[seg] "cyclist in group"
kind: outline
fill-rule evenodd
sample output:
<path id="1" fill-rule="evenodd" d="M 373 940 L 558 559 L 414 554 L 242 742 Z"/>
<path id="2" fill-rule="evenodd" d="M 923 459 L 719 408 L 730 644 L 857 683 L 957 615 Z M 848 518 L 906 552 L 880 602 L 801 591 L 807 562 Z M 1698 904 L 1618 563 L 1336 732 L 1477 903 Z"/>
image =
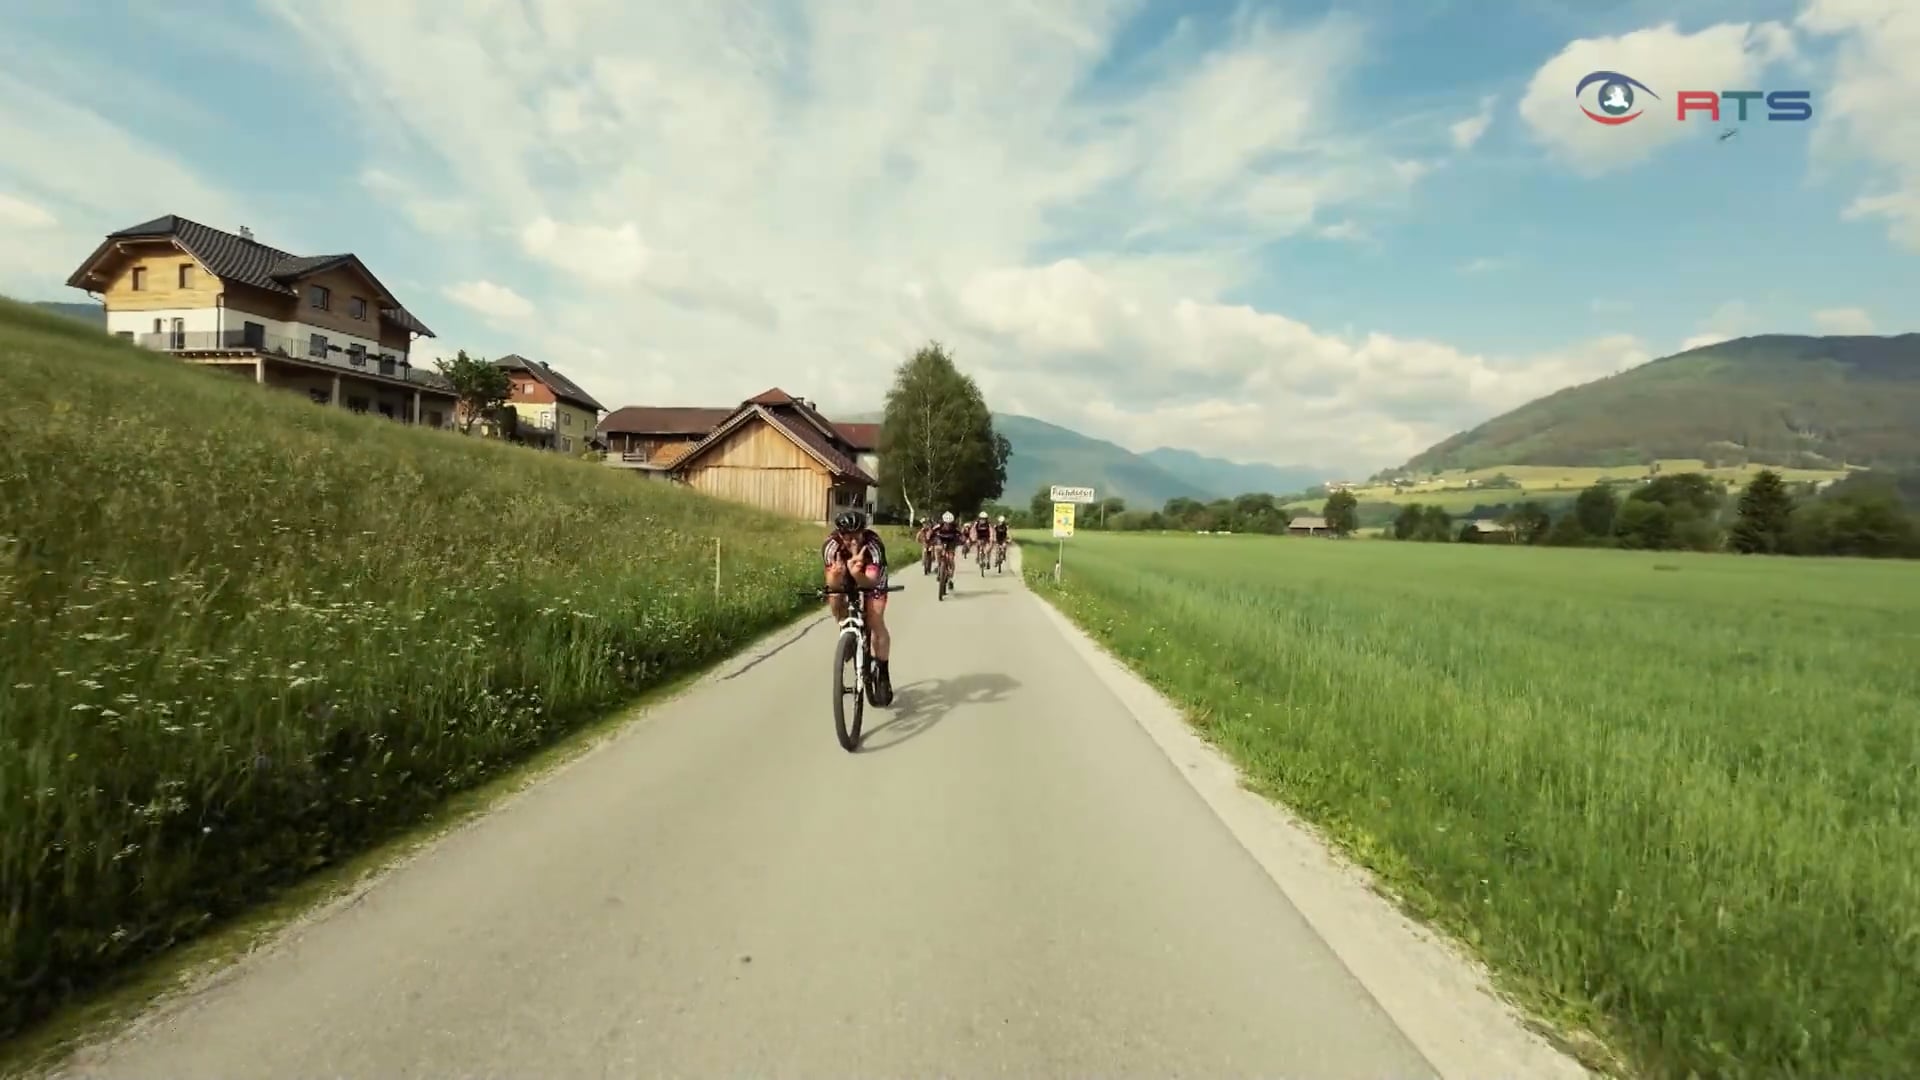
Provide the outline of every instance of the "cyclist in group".
<path id="1" fill-rule="evenodd" d="M 1004 562 L 1005 555 L 1010 539 L 1010 528 L 1004 515 L 1000 515 L 994 525 L 992 535 L 996 564 L 999 565 Z"/>
<path id="2" fill-rule="evenodd" d="M 916 541 L 922 548 L 922 555 L 923 575 L 931 575 L 934 555 L 934 546 L 932 540 L 935 525 L 931 518 L 921 518 L 915 535 Z"/>
<path id="3" fill-rule="evenodd" d="M 951 583 L 954 577 L 954 550 L 964 542 L 964 530 L 956 523 L 954 514 L 950 511 L 943 513 L 939 524 L 935 525 L 930 534 L 930 544 L 936 550 Z"/>
<path id="4" fill-rule="evenodd" d="M 833 529 L 822 546 L 826 585 L 830 590 L 861 586 L 884 587 L 887 583 L 887 556 L 882 538 L 868 526 L 865 515 L 857 509 L 847 509 L 836 516 Z M 865 595 L 863 613 L 869 632 L 875 669 L 872 691 L 874 704 L 884 707 L 890 703 L 893 695 L 889 671 L 890 634 L 884 620 L 887 593 Z M 848 598 L 845 594 L 829 594 L 828 603 L 836 621 L 846 619 Z"/>
<path id="5" fill-rule="evenodd" d="M 988 512 L 981 510 L 971 525 L 970 539 L 977 547 L 977 557 L 983 564 L 987 559 L 992 538 L 991 525 Z"/>

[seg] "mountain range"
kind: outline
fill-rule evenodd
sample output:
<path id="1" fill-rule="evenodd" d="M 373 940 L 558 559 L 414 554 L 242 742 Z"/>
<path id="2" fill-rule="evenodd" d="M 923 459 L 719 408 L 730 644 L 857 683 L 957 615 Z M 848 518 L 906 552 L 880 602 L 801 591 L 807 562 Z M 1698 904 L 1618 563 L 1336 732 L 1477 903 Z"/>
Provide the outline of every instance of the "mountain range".
<path id="1" fill-rule="evenodd" d="M 1865 467 L 1895 469 L 1920 465 L 1920 333 L 1895 336 L 1750 336 L 1682 352 L 1615 375 L 1550 394 L 1443 441 L 1409 460 L 1404 468 L 1410 472 L 1512 465 L 1623 467 L 1661 459 L 1702 459 L 1711 464 L 1760 464 L 1806 468 Z"/>

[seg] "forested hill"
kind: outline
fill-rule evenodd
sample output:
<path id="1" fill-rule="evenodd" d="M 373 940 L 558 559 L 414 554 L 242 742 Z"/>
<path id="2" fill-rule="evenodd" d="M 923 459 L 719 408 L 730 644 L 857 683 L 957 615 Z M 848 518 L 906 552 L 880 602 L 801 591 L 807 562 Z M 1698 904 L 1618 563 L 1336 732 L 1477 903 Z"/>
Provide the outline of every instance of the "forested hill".
<path id="1" fill-rule="evenodd" d="M 1747 462 L 1810 468 L 1842 466 L 1897 467 L 1920 464 L 1920 333 L 1895 336 L 1752 336 L 1688 351 L 1600 380 L 1553 393 L 1444 441 L 1408 461 L 1408 471 L 1487 468 L 1505 465 L 1621 466 L 1677 457 L 1729 465 Z"/>

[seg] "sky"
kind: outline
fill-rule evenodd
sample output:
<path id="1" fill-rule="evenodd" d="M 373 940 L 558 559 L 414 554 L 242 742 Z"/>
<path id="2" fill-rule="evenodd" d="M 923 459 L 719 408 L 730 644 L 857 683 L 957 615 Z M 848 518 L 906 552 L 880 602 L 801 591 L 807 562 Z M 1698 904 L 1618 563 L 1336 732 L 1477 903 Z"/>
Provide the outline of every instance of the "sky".
<path id="1" fill-rule="evenodd" d="M 1920 4 L 1909 0 L 1576 3 L 1569 0 L 1361 0 L 1339 4 L 1040 0 L 634 3 L 629 0 L 200 0 L 182 8 L 124 0 L 75 0 L 0 13 L 0 292 L 27 299 L 86 299 L 62 282 L 106 232 L 172 212 L 303 255 L 354 251 L 436 334 L 415 355 L 520 353 L 555 365 L 613 406 L 734 404 L 773 385 L 815 400 L 830 415 L 879 409 L 896 366 L 928 340 L 945 345 L 998 412 L 1026 413 L 1139 451 L 1166 444 L 1237 460 L 1370 472 L 1540 395 L 1715 340 L 1752 333 L 1912 332 L 1920 262 Z M 1675 120 L 1673 95 L 1683 89 L 1811 90 L 1809 122 Z M 1633 75 L 1645 114 L 1624 126 L 1593 123 L 1598 88 L 1574 89 L 1594 69 Z"/>

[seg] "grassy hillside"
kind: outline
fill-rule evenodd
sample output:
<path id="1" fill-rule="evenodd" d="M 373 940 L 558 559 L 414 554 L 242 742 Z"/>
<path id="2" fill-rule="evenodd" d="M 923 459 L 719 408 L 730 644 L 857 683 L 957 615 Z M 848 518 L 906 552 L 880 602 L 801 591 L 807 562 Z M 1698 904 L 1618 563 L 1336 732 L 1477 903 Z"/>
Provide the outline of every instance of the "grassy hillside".
<path id="1" fill-rule="evenodd" d="M 1665 458 L 1701 459 L 1716 466 L 1755 463 L 1833 470 L 1849 465 L 1891 467 L 1920 464 L 1920 333 L 1891 337 L 1813 337 L 1774 335 L 1744 338 L 1671 356 L 1615 376 L 1551 394 L 1442 442 L 1406 463 L 1410 473 L 1516 465 L 1622 467 Z"/>
<path id="2" fill-rule="evenodd" d="M 808 605 L 797 591 L 816 577 L 817 530 L 594 465 L 328 408 L 121 344 L 71 319 L 0 301 L 0 666 L 0 888 L 9 916 L 0 923 L 0 1036 L 74 991 L 425 813 L 441 799 L 665 678 L 719 656 Z M 722 538 L 723 584 L 715 595 L 714 538 Z"/>
<path id="3" fill-rule="evenodd" d="M 1920 670 L 1913 663 L 1920 580 L 1910 566 L 1862 560 L 1768 558 L 1225 537 L 1128 537 L 1088 534 L 1074 541 L 1063 588 L 1034 560 L 1027 581 L 1187 708 L 1200 729 L 1244 766 L 1252 786 L 1320 823 L 1422 914 L 1469 941 L 1514 991 L 1551 1018 L 1601 1031 L 1643 1076 L 1887 1076 L 1908 1074 L 1920 1052 L 1920 1027 L 1906 1020 L 1919 981 L 1920 777 L 1911 766 L 1920 718 Z"/>

